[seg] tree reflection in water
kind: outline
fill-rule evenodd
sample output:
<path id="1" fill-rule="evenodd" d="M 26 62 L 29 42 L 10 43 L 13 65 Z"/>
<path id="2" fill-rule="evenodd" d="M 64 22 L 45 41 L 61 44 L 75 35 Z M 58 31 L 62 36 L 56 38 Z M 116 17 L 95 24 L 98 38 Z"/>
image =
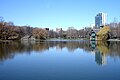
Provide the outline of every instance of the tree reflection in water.
<path id="1" fill-rule="evenodd" d="M 61 49 L 66 48 L 69 50 L 67 51 L 73 52 L 77 49 L 83 49 L 85 51 L 90 52 L 88 53 L 94 52 L 95 54 L 95 60 L 97 64 L 101 65 L 106 64 L 106 56 L 115 57 L 119 57 L 120 59 L 120 51 L 119 46 L 120 48 L 120 42 L 106 42 L 98 41 L 96 42 L 92 41 L 94 42 L 86 41 L 46 41 L 44 42 L 0 42 L 0 61 L 5 61 L 3 60 L 14 58 L 15 55 L 17 54 L 21 54 L 25 53 L 27 54 L 31 54 L 31 51 L 39 51 L 39 53 L 43 53 L 41 52 L 51 49 L 49 48 L 57 47 L 55 48 L 63 50 Z"/>

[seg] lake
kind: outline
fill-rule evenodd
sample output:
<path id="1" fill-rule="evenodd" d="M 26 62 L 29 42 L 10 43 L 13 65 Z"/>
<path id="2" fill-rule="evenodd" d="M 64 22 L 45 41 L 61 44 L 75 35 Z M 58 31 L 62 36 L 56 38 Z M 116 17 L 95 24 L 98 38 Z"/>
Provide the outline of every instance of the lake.
<path id="1" fill-rule="evenodd" d="M 120 80 L 120 42 L 106 42 L 96 41 L 98 42 L 90 41 L 79 40 L 75 41 L 52 41 L 32 42 L 6 42 L 0 42 L 0 80 Z"/>

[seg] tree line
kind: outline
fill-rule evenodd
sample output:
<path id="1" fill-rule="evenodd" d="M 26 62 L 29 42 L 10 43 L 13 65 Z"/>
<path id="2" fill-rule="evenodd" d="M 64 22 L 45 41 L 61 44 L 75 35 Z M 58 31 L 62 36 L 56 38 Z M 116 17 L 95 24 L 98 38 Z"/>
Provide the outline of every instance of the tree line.
<path id="1" fill-rule="evenodd" d="M 11 22 L 5 22 L 1 16 L 0 19 L 0 39 L 3 40 L 18 40 L 25 36 L 26 35 L 34 36 L 35 38 L 40 39 L 45 39 L 45 38 L 47 35 L 47 31 L 45 29 L 39 28 L 34 28 L 30 26 L 17 26 L 13 24 L 15 23 Z"/>
<path id="2" fill-rule="evenodd" d="M 86 27 L 82 29 L 80 29 L 78 30 L 73 27 L 69 27 L 66 31 L 61 29 L 59 32 L 53 31 L 55 30 L 51 30 L 44 28 L 46 29 L 41 28 L 37 28 L 37 27 L 34 28 L 30 26 L 18 26 L 13 24 L 15 23 L 11 22 L 7 22 L 3 20 L 3 17 L 0 17 L 0 40 L 18 40 L 27 35 L 31 36 L 30 37 L 32 36 L 37 39 L 41 39 L 54 38 L 66 38 L 64 39 L 68 38 L 66 39 L 81 38 L 89 38 L 89 34 L 92 29 L 91 27 Z M 111 38 L 119 38 L 120 40 L 120 22 L 118 23 L 111 23 L 107 25 L 109 26 L 111 31 L 110 30 Z"/>
<path id="3" fill-rule="evenodd" d="M 114 22 L 107 25 L 110 27 L 111 31 L 111 36 L 112 38 L 116 38 L 120 39 L 120 22 L 116 23 L 118 22 L 114 23 Z"/>

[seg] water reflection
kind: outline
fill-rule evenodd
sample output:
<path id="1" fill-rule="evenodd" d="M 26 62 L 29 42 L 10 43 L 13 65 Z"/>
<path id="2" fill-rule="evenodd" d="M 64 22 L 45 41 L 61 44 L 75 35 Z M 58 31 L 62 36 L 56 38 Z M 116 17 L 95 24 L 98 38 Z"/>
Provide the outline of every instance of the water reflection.
<path id="1" fill-rule="evenodd" d="M 73 52 L 77 49 L 82 49 L 87 52 L 91 54 L 94 53 L 95 55 L 95 61 L 98 65 L 102 65 L 107 64 L 106 56 L 107 58 L 107 56 L 114 57 L 119 57 L 120 59 L 120 51 L 119 46 L 120 48 L 120 42 L 103 42 L 99 41 L 95 42 L 96 41 L 91 42 L 87 41 L 61 41 L 63 42 L 55 41 L 47 41 L 43 42 L 1 42 L 0 45 L 0 61 L 4 61 L 5 60 L 15 58 L 13 57 L 17 54 L 31 54 L 31 51 L 38 51 L 39 53 L 43 53 L 41 52 L 51 49 L 49 48 L 54 48 L 62 50 L 63 48 L 67 48 L 69 52 Z"/>
<path id="2" fill-rule="evenodd" d="M 109 54 L 109 44 L 108 46 L 109 42 L 105 42 L 97 41 L 98 42 L 93 41 L 89 44 L 91 44 L 91 46 L 95 53 L 95 60 L 98 65 L 103 65 L 107 64 L 106 57 L 107 54 Z"/>

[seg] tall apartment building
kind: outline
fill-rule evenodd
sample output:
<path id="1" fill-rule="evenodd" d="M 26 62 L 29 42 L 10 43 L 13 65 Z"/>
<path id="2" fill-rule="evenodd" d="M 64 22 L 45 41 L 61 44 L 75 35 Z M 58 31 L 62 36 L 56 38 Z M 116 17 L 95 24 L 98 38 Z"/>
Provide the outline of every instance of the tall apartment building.
<path id="1" fill-rule="evenodd" d="M 95 26 L 98 28 L 102 27 L 100 26 L 105 26 L 107 22 L 107 14 L 102 12 L 103 13 L 98 13 L 95 17 Z"/>

